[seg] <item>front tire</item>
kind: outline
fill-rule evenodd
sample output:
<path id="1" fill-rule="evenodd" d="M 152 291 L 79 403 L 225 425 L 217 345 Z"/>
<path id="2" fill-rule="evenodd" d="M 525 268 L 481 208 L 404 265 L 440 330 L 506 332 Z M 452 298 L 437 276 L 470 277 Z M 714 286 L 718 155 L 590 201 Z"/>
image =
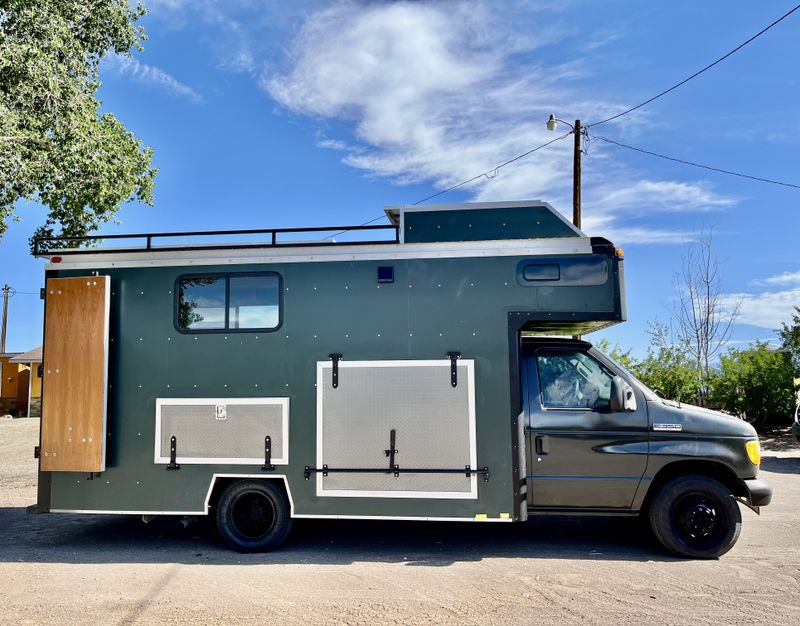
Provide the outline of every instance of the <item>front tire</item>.
<path id="1" fill-rule="evenodd" d="M 266 552 L 275 549 L 281 545 L 291 531 L 291 519 L 289 505 L 285 494 L 270 481 L 252 480 L 242 480 L 230 484 L 225 490 L 219 500 L 216 513 L 216 523 L 220 536 L 231 547 L 239 552 L 246 553 Z"/>
<path id="2" fill-rule="evenodd" d="M 676 478 L 667 483 L 656 495 L 650 507 L 650 525 L 656 537 L 665 548 L 678 555 L 691 558 L 716 558 L 728 552 L 736 542 L 741 532 L 741 514 L 738 504 L 730 490 L 716 480 L 701 475 L 690 475 Z"/>

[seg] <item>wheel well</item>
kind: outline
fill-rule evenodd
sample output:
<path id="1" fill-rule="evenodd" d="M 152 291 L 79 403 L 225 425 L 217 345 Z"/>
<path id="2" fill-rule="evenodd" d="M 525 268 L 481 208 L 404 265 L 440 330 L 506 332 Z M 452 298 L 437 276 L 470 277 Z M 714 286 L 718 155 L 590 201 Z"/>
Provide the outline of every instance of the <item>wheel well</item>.
<path id="1" fill-rule="evenodd" d="M 688 461 L 677 461 L 670 463 L 659 470 L 651 482 L 642 506 L 642 511 L 646 511 L 652 499 L 666 483 L 679 476 L 692 475 L 699 475 L 708 477 L 718 481 L 726 487 L 735 495 L 742 495 L 740 481 L 734 472 L 722 463 L 711 461 Z"/>
<path id="2" fill-rule="evenodd" d="M 209 498 L 207 515 L 212 515 L 222 494 L 230 484 L 240 481 L 247 481 L 258 480 L 269 481 L 277 487 L 287 496 L 287 500 L 291 503 L 291 499 L 287 492 L 286 483 L 282 476 L 225 476 L 215 478 L 212 490 Z"/>

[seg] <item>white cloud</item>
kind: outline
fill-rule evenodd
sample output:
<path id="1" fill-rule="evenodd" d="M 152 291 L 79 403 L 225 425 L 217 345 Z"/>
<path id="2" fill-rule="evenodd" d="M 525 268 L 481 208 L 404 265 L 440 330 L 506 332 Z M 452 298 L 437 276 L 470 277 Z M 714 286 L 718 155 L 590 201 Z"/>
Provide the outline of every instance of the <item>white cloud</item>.
<path id="1" fill-rule="evenodd" d="M 756 280 L 752 282 L 757 285 L 771 285 L 775 286 L 792 285 L 800 285 L 800 271 L 794 272 L 784 272 L 781 274 L 762 279 Z"/>
<path id="2" fill-rule="evenodd" d="M 730 310 L 734 309 L 737 303 L 741 302 L 737 324 L 748 324 L 769 329 L 779 329 L 782 322 L 787 322 L 791 320 L 794 307 L 800 305 L 800 288 L 786 290 L 753 294 L 749 293 L 736 293 L 726 294 L 722 300 L 723 306 Z"/>
<path id="3" fill-rule="evenodd" d="M 111 71 L 120 76 L 127 76 L 137 83 L 165 91 L 171 95 L 185 98 L 194 103 L 199 103 L 203 101 L 203 97 L 189 86 L 181 82 L 165 71 L 153 66 L 140 62 L 136 58 L 119 55 L 111 55 L 103 60 L 103 68 Z"/>
<path id="4" fill-rule="evenodd" d="M 354 125 L 353 137 L 327 138 L 318 145 L 342 152 L 344 162 L 373 176 L 386 177 L 399 184 L 428 182 L 443 190 L 559 135 L 545 130 L 544 122 L 553 110 L 565 119 L 574 119 L 578 111 L 597 119 L 623 110 L 618 103 L 586 99 L 582 94 L 588 66 L 574 59 L 562 64 L 536 62 L 539 50 L 559 37 L 559 24 L 542 19 L 543 12 L 527 6 L 525 19 L 515 19 L 520 8 L 515 2 L 442 1 L 434 3 L 400 1 L 391 3 L 342 1 L 309 14 L 289 48 L 287 68 L 279 73 L 265 66 L 260 85 L 289 112 L 321 120 L 344 120 Z M 639 179 L 612 161 L 602 147 L 592 144 L 589 202 L 596 224 L 612 232 L 633 243 L 675 243 L 689 240 L 688 233 L 626 224 L 639 212 L 682 212 L 720 210 L 737 201 L 714 191 L 708 183 Z M 463 188 L 476 200 L 546 199 L 567 213 L 571 202 L 572 140 L 568 138 Z M 626 116 L 626 127 L 640 123 L 646 114 Z M 605 31 L 601 38 L 613 40 L 614 32 Z"/>

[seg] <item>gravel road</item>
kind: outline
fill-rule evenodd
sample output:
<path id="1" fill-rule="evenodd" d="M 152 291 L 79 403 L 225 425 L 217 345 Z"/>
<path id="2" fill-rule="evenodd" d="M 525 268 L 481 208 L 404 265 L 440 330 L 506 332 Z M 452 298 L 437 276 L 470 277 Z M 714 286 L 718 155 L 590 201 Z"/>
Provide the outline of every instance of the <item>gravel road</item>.
<path id="1" fill-rule="evenodd" d="M 742 538 L 732 551 L 717 561 L 684 561 L 667 556 L 635 519 L 582 519 L 542 518 L 518 525 L 321 521 L 298 523 L 289 543 L 278 553 L 244 556 L 224 549 L 209 526 L 202 522 L 183 530 L 168 518 L 144 524 L 134 516 L 28 515 L 25 508 L 35 502 L 36 466 L 31 454 L 38 434 L 38 419 L 0 419 L 0 623 L 30 624 L 243 623 L 291 624 L 296 623 L 405 624 L 586 623 L 800 624 L 800 448 L 787 440 L 766 441 L 761 475 L 775 487 L 774 502 L 757 516 L 745 508 Z"/>

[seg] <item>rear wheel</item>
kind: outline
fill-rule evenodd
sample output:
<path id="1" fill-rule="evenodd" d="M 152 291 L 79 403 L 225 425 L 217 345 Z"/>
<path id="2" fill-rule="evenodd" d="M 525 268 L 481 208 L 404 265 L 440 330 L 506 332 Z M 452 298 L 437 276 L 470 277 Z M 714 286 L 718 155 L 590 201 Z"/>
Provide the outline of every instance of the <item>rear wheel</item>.
<path id="1" fill-rule="evenodd" d="M 717 481 L 704 476 L 691 475 L 676 478 L 665 485 L 655 497 L 650 508 L 650 525 L 657 539 L 669 550 L 679 555 L 692 558 L 713 558 L 718 557 L 730 550 L 736 542 L 741 531 L 741 514 L 737 503 L 730 490 Z"/>
<path id="2" fill-rule="evenodd" d="M 284 493 L 269 481 L 249 480 L 234 482 L 225 489 L 217 505 L 216 520 L 218 531 L 225 542 L 239 552 L 265 552 L 277 548 L 286 538 L 291 528 L 291 520 L 288 501 Z"/>

